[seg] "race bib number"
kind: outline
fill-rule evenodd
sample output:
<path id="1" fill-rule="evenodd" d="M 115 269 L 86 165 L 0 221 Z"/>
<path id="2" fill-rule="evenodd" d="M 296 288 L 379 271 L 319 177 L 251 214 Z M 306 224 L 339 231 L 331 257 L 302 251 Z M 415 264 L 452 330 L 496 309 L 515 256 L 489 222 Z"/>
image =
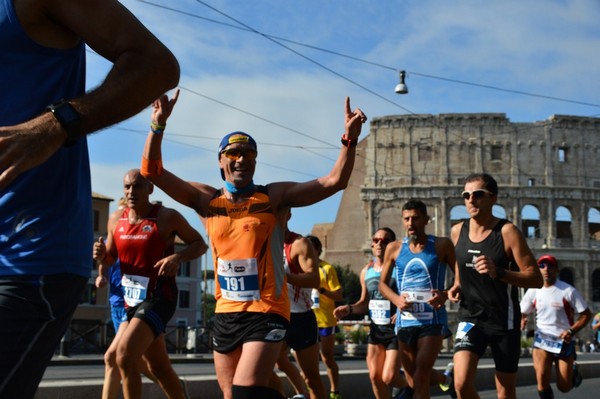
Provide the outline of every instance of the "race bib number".
<path id="1" fill-rule="evenodd" d="M 238 260 L 228 260 L 218 259 L 218 279 L 222 297 L 230 300 L 242 302 L 260 300 L 260 295 L 257 262 L 255 258 Z"/>
<path id="2" fill-rule="evenodd" d="M 406 294 L 406 300 L 409 302 L 424 302 L 424 303 L 428 302 L 428 300 L 432 298 L 432 294 L 431 291 L 403 291 L 402 294 Z"/>
<path id="3" fill-rule="evenodd" d="M 389 300 L 373 300 L 373 299 L 369 301 L 369 311 L 370 317 L 373 323 L 377 325 L 386 325 L 390 324 L 391 318 L 391 305 Z"/>
<path id="4" fill-rule="evenodd" d="M 460 339 L 464 338 L 467 333 L 474 327 L 474 324 L 469 322 L 460 322 L 457 328 L 456 339 Z"/>
<path id="5" fill-rule="evenodd" d="M 541 333 L 542 332 L 536 332 L 533 346 L 551 353 L 559 354 L 562 350 L 563 340 L 559 337 L 557 337 Z"/>
<path id="6" fill-rule="evenodd" d="M 125 303 L 130 307 L 133 307 L 138 305 L 146 299 L 149 281 L 149 277 L 123 274 L 121 282 L 124 296 Z"/>
<path id="7" fill-rule="evenodd" d="M 434 315 L 431 306 L 426 303 L 422 302 L 414 302 L 410 305 L 412 309 L 406 310 L 402 310 L 401 315 L 401 320 L 416 320 L 424 322 L 431 321 Z"/>

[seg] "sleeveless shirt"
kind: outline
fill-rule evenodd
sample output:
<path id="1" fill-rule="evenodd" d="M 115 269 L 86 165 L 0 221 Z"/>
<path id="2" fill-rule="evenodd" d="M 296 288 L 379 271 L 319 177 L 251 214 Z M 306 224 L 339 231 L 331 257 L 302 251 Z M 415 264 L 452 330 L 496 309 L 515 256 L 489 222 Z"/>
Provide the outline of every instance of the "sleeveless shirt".
<path id="1" fill-rule="evenodd" d="M 420 253 L 414 253 L 410 250 L 408 237 L 404 237 L 399 255 L 396 261 L 396 275 L 399 294 L 408 293 L 415 298 L 412 309 L 401 311 L 396 323 L 397 327 L 406 327 L 428 325 L 447 324 L 447 315 L 445 307 L 435 309 L 425 301 L 431 297 L 432 289 L 443 290 L 445 281 L 446 264 L 440 262 L 435 249 L 435 236 L 428 234 L 426 246 Z"/>
<path id="2" fill-rule="evenodd" d="M 462 291 L 459 312 L 459 320 L 469 322 L 482 327 L 497 331 L 505 331 L 520 328 L 520 320 L 521 316 L 518 299 L 518 288 L 497 279 L 493 279 L 487 274 L 480 274 L 474 268 L 474 259 L 482 254 L 493 259 L 496 267 L 508 270 L 513 270 L 514 260 L 508 258 L 504 249 L 504 242 L 502 236 L 501 229 L 508 221 L 502 218 L 493 228 L 491 233 L 483 241 L 476 243 L 472 242 L 469 237 L 469 228 L 470 220 L 464 221 L 455 249 L 459 270 Z"/>
<path id="3" fill-rule="evenodd" d="M 299 287 L 288 283 L 287 286 L 291 309 L 291 313 L 303 313 L 311 310 L 312 305 L 311 294 L 312 289 Z M 290 256 L 292 245 L 301 235 L 291 232 L 284 243 L 284 265 L 286 273 L 299 274 L 304 273 L 301 267 L 296 259 L 290 262 L 291 257 Z"/>
<path id="4" fill-rule="evenodd" d="M 174 246 L 166 243 L 160 235 L 157 224 L 157 215 L 162 206 L 155 203 L 147 216 L 142 219 L 139 224 L 130 224 L 128 218 L 130 208 L 125 209 L 115 227 L 113 238 L 117 248 L 122 277 L 122 288 L 127 306 L 137 305 L 127 300 L 131 295 L 131 291 L 144 293 L 146 299 L 159 297 L 172 302 L 177 300 L 177 290 L 175 277 L 158 276 L 159 268 L 154 267 L 157 261 L 174 253 Z M 126 284 L 127 280 L 139 283 L 135 288 Z"/>
<path id="5" fill-rule="evenodd" d="M 276 313 L 289 320 L 290 314 L 290 306 L 287 290 L 283 261 L 284 231 L 277 221 L 272 209 L 266 186 L 257 186 L 256 191 L 243 203 L 233 204 L 226 198 L 222 189 L 218 191 L 209 203 L 205 224 L 211 243 L 214 266 L 217 276 L 215 295 L 217 301 L 215 313 L 245 312 Z"/>
<path id="6" fill-rule="evenodd" d="M 381 326 L 389 325 L 391 317 L 397 310 L 395 305 L 384 297 L 379 290 L 379 286 L 381 271 L 376 271 L 374 268 L 374 261 L 372 261 L 367 265 L 367 269 L 365 275 L 365 283 L 369 298 L 369 315 L 372 323 Z M 397 288 L 394 268 L 391 273 L 393 277 L 390 281 L 390 288 L 396 292 L 397 292 Z"/>
<path id="7" fill-rule="evenodd" d="M 62 147 L 43 163 L 21 174 L 5 189 L 0 190 L 0 275 L 30 275 L 68 273 L 90 277 L 93 263 L 90 252 L 93 242 L 90 172 L 86 137 L 81 137 L 72 147 Z M 55 49 L 42 46 L 31 39 L 25 32 L 16 15 L 12 0 L 0 0 L 0 64 L 2 68 L 0 82 L 4 95 L 0 97 L 0 126 L 10 126 L 27 121 L 45 111 L 46 106 L 63 98 L 70 99 L 83 95 L 85 91 L 85 44 L 81 42 L 69 49 Z"/>

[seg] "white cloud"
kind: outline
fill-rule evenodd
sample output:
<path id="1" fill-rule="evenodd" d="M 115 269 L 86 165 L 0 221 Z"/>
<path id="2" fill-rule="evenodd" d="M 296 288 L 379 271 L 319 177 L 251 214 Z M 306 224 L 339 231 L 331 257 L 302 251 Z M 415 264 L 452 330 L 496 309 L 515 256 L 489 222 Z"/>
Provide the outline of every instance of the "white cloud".
<path id="1" fill-rule="evenodd" d="M 219 139 L 230 130 L 244 130 L 253 135 L 259 143 L 259 161 L 255 182 L 262 183 L 277 180 L 307 180 L 327 173 L 332 166 L 343 130 L 343 99 L 347 95 L 371 117 L 408 113 L 492 112 L 506 114 L 511 120 L 528 122 L 547 119 L 551 114 L 600 115 L 599 108 L 493 90 L 421 76 L 426 75 L 597 104 L 600 81 L 594 77 L 600 68 L 599 38 L 600 3 L 587 1 L 510 0 L 499 2 L 463 1 L 410 1 L 390 0 L 383 2 L 360 0 L 337 1 L 307 0 L 300 2 L 273 0 L 238 1 L 232 0 L 206 0 L 208 4 L 261 32 L 365 59 L 391 68 L 382 68 L 282 41 L 287 46 L 336 72 L 332 73 L 262 36 L 156 7 L 139 1 L 125 0 L 124 4 L 178 56 L 182 71 L 181 86 L 229 105 L 225 106 L 184 90 L 166 132 L 166 140 L 164 144 L 165 165 L 183 178 L 220 185 L 215 152 Z M 114 128 L 90 138 L 94 190 L 118 198 L 121 194 L 121 179 L 125 170 L 138 165 L 149 117 L 148 110 Z M 295 211 L 291 226 L 307 234 L 314 223 L 334 221 L 339 200 L 339 196 L 325 203 Z M 194 0 L 152 0 L 156 3 L 202 17 L 211 18 L 231 24 L 235 22 Z M 89 85 L 95 85 L 104 77 L 109 64 L 90 53 Z M 410 93 L 405 96 L 394 95 L 399 69 L 407 70 Z M 298 147 L 326 147 L 320 143 L 286 129 L 293 129 L 331 144 L 335 149 L 317 151 L 321 157 Z M 378 97 L 356 86 L 353 81 L 377 93 Z M 187 217 L 190 211 L 179 208 Z"/>

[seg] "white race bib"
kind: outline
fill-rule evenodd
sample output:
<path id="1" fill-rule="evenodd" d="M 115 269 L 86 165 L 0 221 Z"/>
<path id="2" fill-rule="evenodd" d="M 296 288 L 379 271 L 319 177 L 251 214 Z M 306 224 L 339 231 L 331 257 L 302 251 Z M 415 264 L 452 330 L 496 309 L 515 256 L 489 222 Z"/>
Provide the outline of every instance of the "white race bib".
<path id="1" fill-rule="evenodd" d="M 369 301 L 369 311 L 370 317 L 373 323 L 377 325 L 386 325 L 390 324 L 391 318 L 391 304 L 389 300 L 375 300 L 373 299 Z"/>
<path id="2" fill-rule="evenodd" d="M 431 291 L 403 291 L 402 294 L 406 294 L 406 300 L 409 302 L 428 302 L 428 300 L 432 298 L 432 295 Z"/>
<path id="3" fill-rule="evenodd" d="M 536 331 L 535 336 L 533 347 L 537 348 L 542 349 L 548 352 L 557 354 L 561 353 L 563 342 L 562 338 L 541 333 Z"/>
<path id="4" fill-rule="evenodd" d="M 255 258 L 236 260 L 225 260 L 218 258 L 218 279 L 221 291 L 222 297 L 230 300 L 243 302 L 248 301 L 260 300 L 260 292 L 258 278 L 257 262 Z"/>
<path id="5" fill-rule="evenodd" d="M 121 282 L 124 296 L 124 300 L 129 307 L 133 307 L 138 305 L 146 299 L 149 281 L 149 277 L 123 274 Z"/>

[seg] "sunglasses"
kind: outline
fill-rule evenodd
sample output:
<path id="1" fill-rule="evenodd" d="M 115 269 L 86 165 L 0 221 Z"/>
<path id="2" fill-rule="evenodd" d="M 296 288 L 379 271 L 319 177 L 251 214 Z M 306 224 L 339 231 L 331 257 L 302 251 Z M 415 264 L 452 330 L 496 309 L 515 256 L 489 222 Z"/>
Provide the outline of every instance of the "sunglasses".
<path id="1" fill-rule="evenodd" d="M 472 197 L 474 199 L 479 199 L 483 198 L 486 193 L 490 194 L 490 195 L 494 194 L 491 191 L 483 189 L 476 189 L 478 190 L 468 191 L 463 191 L 462 194 L 463 199 L 468 200 Z"/>
<path id="2" fill-rule="evenodd" d="M 548 268 L 549 269 L 553 269 L 554 267 L 553 265 L 546 263 L 541 263 L 540 265 L 539 263 L 539 268 L 542 269 Z"/>
<path id="3" fill-rule="evenodd" d="M 223 154 L 229 159 L 236 161 L 243 157 L 248 160 L 255 160 L 257 156 L 257 151 L 253 149 L 226 149 L 220 153 Z"/>
<path id="4" fill-rule="evenodd" d="M 389 239 L 383 238 L 373 238 L 372 241 L 373 244 L 378 244 L 385 245 L 389 243 L 390 241 Z"/>

